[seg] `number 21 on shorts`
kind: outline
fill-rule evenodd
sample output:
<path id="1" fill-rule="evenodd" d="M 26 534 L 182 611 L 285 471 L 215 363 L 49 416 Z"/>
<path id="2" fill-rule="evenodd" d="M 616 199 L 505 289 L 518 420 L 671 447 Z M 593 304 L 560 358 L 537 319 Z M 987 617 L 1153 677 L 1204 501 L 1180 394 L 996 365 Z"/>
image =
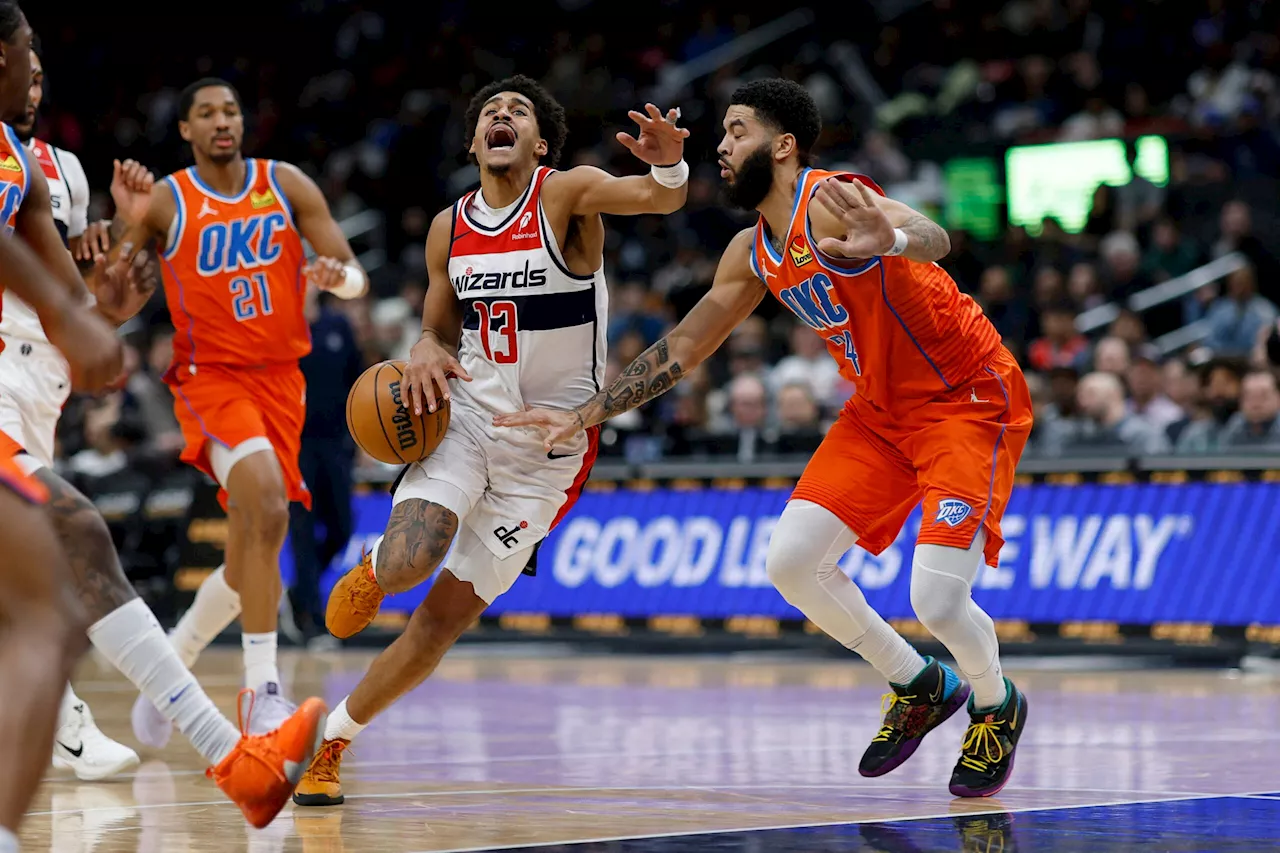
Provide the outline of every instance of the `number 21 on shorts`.
<path id="1" fill-rule="evenodd" d="M 518 361 L 517 310 L 515 302 L 504 300 L 487 303 L 482 300 L 476 300 L 475 304 L 479 317 L 479 329 L 481 341 L 486 357 L 495 364 L 513 364 Z M 496 334 L 499 339 L 496 348 L 491 338 Z"/>

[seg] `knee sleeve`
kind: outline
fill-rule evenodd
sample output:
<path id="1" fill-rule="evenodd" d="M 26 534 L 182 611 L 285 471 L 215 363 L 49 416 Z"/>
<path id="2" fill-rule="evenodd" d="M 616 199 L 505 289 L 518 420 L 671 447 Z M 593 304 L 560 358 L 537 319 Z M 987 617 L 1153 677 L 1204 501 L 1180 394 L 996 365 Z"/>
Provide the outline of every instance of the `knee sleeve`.
<path id="1" fill-rule="evenodd" d="M 856 535 L 830 512 L 811 502 L 798 500 L 789 502 L 772 534 L 766 560 L 766 572 L 771 582 L 788 601 L 794 604 L 804 596 L 804 590 L 839 571 L 838 560 L 856 542 Z"/>
<path id="2" fill-rule="evenodd" d="M 969 549 L 929 544 L 916 545 L 910 590 L 913 609 L 921 623 L 937 636 L 939 628 L 945 633 L 947 627 L 968 618 L 967 612 L 971 598 L 971 587 L 982 562 L 985 534 L 980 531 Z"/>

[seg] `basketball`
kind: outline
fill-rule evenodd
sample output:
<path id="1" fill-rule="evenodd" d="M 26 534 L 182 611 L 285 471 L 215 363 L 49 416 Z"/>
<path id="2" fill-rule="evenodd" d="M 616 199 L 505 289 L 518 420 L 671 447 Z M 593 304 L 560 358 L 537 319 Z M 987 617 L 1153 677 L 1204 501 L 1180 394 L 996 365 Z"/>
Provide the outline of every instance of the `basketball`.
<path id="1" fill-rule="evenodd" d="M 438 409 L 433 413 L 427 412 L 425 402 L 421 416 L 413 414 L 407 388 L 402 391 L 402 379 L 405 366 L 404 361 L 384 361 L 369 368 L 359 377 L 349 392 L 346 408 L 347 423 L 350 434 L 360 448 L 373 459 L 390 464 L 409 464 L 426 458 L 439 444 L 448 428 L 450 417 L 449 403 L 440 401 L 440 392 L 437 385 Z"/>

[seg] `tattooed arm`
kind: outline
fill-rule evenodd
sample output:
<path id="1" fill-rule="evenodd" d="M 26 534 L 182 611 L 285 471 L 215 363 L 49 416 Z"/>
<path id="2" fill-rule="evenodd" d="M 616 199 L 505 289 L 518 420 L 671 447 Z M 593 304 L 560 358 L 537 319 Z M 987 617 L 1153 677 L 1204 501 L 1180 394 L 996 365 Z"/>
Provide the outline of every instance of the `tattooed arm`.
<path id="1" fill-rule="evenodd" d="M 750 257 L 753 229 L 746 229 L 734 237 L 720 260 L 712 287 L 674 329 L 633 361 L 612 384 L 569 412 L 538 409 L 496 416 L 493 424 L 507 427 L 534 426 L 547 431 L 546 446 L 548 450 L 582 430 L 637 407 L 663 394 L 715 351 L 741 321 L 750 315 L 768 291 L 751 270 Z"/>

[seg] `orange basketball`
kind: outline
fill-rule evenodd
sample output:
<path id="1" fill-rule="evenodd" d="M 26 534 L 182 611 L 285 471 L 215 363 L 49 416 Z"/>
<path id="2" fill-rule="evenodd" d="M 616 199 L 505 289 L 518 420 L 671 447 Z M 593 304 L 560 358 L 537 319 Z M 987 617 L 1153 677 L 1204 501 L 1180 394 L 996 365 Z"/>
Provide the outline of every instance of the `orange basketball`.
<path id="1" fill-rule="evenodd" d="M 390 464 L 409 464 L 426 458 L 439 444 L 446 432 L 450 418 L 449 404 L 441 400 L 438 385 L 436 390 L 438 405 L 436 412 L 428 412 L 424 403 L 422 415 L 413 414 L 407 388 L 401 386 L 405 361 L 384 361 L 367 369 L 358 379 L 349 392 L 346 410 L 348 430 L 358 446 L 373 459 Z"/>

